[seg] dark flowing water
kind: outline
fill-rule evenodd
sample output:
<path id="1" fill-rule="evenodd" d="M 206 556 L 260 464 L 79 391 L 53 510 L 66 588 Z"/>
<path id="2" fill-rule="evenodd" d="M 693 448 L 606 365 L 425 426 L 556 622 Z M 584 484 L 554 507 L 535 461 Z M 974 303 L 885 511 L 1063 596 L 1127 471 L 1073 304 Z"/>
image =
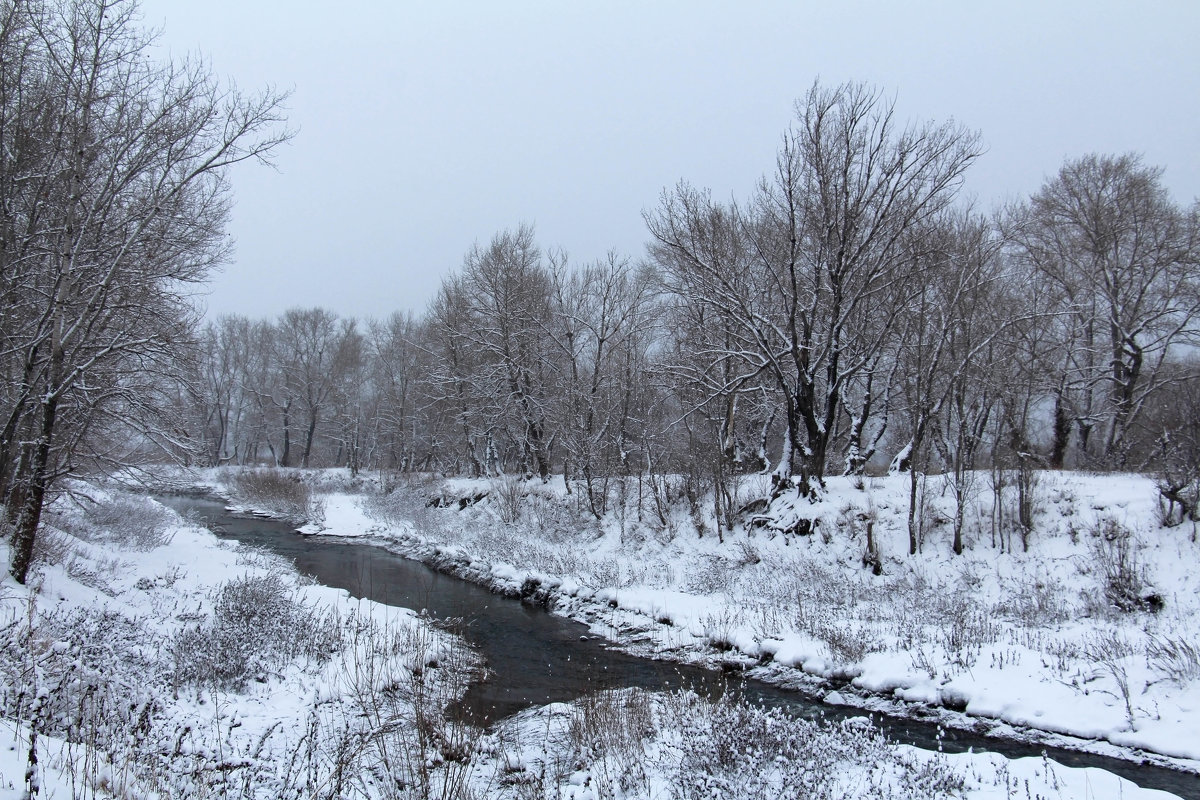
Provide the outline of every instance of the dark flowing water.
<path id="1" fill-rule="evenodd" d="M 463 620 L 456 630 L 485 657 L 489 672 L 487 679 L 471 685 L 460 711 L 480 723 L 497 720 L 534 705 L 569 701 L 599 689 L 629 687 L 656 689 L 692 688 L 711 695 L 732 689 L 750 701 L 785 708 L 799 716 L 838 719 L 864 714 L 858 710 L 826 705 L 808 697 L 756 681 L 726 677 L 710 670 L 634 657 L 607 647 L 581 624 L 541 611 L 371 545 L 299 535 L 288 524 L 274 520 L 233 515 L 218 501 L 205 498 L 167 497 L 160 499 L 181 513 L 193 514 L 218 535 L 272 551 L 293 561 L 298 569 L 326 585 L 348 590 L 353 596 L 427 612 L 437 618 Z M 1101 768 L 1127 778 L 1145 787 L 1163 789 L 1183 797 L 1200 800 L 1200 777 L 1152 765 L 978 735 L 915 720 L 871 714 L 873 721 L 895 741 L 948 752 L 993 751 L 1010 758 L 1045 755 L 1064 765 Z"/>

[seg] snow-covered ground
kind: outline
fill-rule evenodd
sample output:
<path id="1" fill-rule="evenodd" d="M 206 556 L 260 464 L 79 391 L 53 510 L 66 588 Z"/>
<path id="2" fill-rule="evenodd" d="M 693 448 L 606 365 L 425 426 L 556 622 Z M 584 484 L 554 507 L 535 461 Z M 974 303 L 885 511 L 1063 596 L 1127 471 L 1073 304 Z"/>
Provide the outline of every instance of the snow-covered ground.
<path id="1" fill-rule="evenodd" d="M 391 777 L 365 768 L 386 750 L 394 778 L 412 781 L 428 771 L 433 744 L 415 735 L 417 717 L 440 719 L 442 709 L 464 689 L 476 660 L 458 641 L 408 610 L 352 599 L 345 592 L 307 583 L 279 557 L 223 541 L 150 500 L 80 486 L 92 498 L 77 506 L 61 498 L 48 515 L 39 546 L 41 561 L 28 587 L 18 586 L 6 575 L 0 583 L 0 798 L 23 798 L 32 749 L 40 798 L 121 797 L 327 797 L 340 782 L 347 797 L 354 786 L 371 788 Z M 440 736 L 466 735 L 465 725 L 438 725 Z M 0 544 L 0 559 L 7 559 L 7 544 Z"/>
<path id="2" fill-rule="evenodd" d="M 1006 760 L 986 754 L 940 755 L 884 743 L 861 722 L 814 730 L 755 709 L 709 703 L 686 695 L 650 697 L 626 692 L 531 710 L 485 734 L 446 720 L 441 711 L 462 688 L 474 662 L 455 639 L 408 612 L 350 599 L 340 591 L 306 584 L 275 557 L 221 541 L 138 498 L 88 487 L 83 509 L 61 500 L 48 517 L 41 564 L 31 590 L 3 578 L 0 594 L 0 799 L 21 797 L 34 728 L 42 797 L 168 796 L 381 797 L 641 798 L 764 795 L 781 781 L 819 797 L 1161 797 L 1098 770 L 1072 770 L 1041 759 Z M 963 558 L 950 555 L 938 496 L 928 504 L 931 526 L 919 557 L 906 556 L 904 486 L 895 479 L 868 480 L 862 489 L 831 481 L 815 535 L 800 537 L 737 529 L 718 538 L 710 516 L 677 498 L 659 519 L 644 496 L 639 521 L 632 484 L 599 522 L 560 484 L 423 480 L 385 493 L 371 482 L 328 473 L 308 477 L 316 486 L 314 533 L 368 537 L 480 582 L 581 619 L 634 650 L 686 660 L 738 663 L 771 680 L 827 687 L 833 700 L 857 705 L 935 703 L 984 728 L 1033 725 L 1187 759 L 1197 758 L 1195 622 L 1197 583 L 1188 570 L 1197 555 L 1190 529 L 1160 529 L 1151 482 L 1137 477 L 1046 475 L 1039 485 L 1038 529 L 1028 547 L 999 550 L 977 526 Z M 1115 610 L 1103 573 L 1112 560 L 1127 560 L 1143 583 L 1134 596 L 1160 595 L 1162 609 Z M 885 566 L 879 577 L 861 567 L 865 519 L 872 519 Z"/>
<path id="3" fill-rule="evenodd" d="M 768 511 L 766 515 L 801 512 L 816 520 L 815 533 L 801 537 L 741 526 L 718 537 L 709 501 L 693 512 L 681 499 L 659 517 L 631 484 L 598 521 L 561 484 L 506 480 L 430 480 L 396 488 L 389 494 L 334 491 L 322 497 L 324 519 L 309 529 L 337 536 L 368 536 L 460 575 L 551 605 L 554 611 L 580 619 L 635 652 L 691 661 L 742 665 L 757 677 L 829 691 L 831 701 L 898 710 L 912 704 L 937 707 L 948 719 L 1005 735 L 1024 730 L 1091 741 L 1091 749 L 1200 762 L 1200 575 L 1200 549 L 1191 523 L 1166 529 L 1154 481 L 1138 475 L 1041 473 L 1035 486 L 1034 529 L 1026 547 L 1011 526 L 991 535 L 992 497 L 981 474 L 967 512 L 965 553 L 956 557 L 950 548 L 951 495 L 938 476 L 927 479 L 922 552 L 908 556 L 908 476 L 829 480 L 828 492 L 817 505 Z M 884 571 L 876 576 L 863 563 L 866 524 L 872 524 Z M 767 488 L 747 481 L 742 497 L 762 496 Z"/>
<path id="4" fill-rule="evenodd" d="M 862 798 L 971 798 L 977 800 L 1028 798 L 1166 798 L 1174 795 L 1141 788 L 1098 769 L 1067 768 L 1044 758 L 1007 759 L 993 754 L 942 754 L 886 743 L 861 716 L 830 727 L 791 720 L 778 713 L 731 704 L 705 702 L 689 694 L 651 697 L 633 689 L 569 704 L 555 704 L 530 710 L 501 725 L 480 744 L 495 753 L 497 765 L 489 777 L 494 785 L 516 789 L 515 796 L 591 800 L 606 798 Z"/>

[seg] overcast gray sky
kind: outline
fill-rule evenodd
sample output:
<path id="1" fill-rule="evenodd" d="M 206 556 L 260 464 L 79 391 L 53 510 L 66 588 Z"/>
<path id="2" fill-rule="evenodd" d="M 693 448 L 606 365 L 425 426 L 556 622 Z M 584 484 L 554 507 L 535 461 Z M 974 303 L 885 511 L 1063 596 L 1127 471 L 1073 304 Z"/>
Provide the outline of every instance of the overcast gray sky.
<path id="1" fill-rule="evenodd" d="M 216 71 L 248 89 L 267 84 L 293 89 L 289 118 L 300 133 L 277 157 L 279 169 L 241 168 L 234 174 L 236 259 L 212 281 L 209 312 L 272 316 L 289 307 L 320 305 L 346 315 L 383 316 L 394 310 L 422 310 L 471 244 L 524 221 L 535 223 L 541 246 L 564 248 L 575 262 L 599 258 L 610 248 L 640 258 L 646 240 L 641 211 L 654 206 L 661 189 L 684 178 L 723 197 L 744 197 L 771 164 L 794 103 L 814 82 L 868 81 L 896 95 L 901 119 L 954 119 L 981 132 L 989 152 L 968 173 L 967 189 L 986 206 L 1034 191 L 1066 158 L 1093 152 L 1137 152 L 1166 170 L 1164 181 L 1179 202 L 1200 196 L 1200 3 L 1195 0 L 1080 0 L 777 2 L 378 2 L 371 0 L 141 0 L 145 24 L 163 29 L 162 44 L 176 55 L 203 52 Z"/>

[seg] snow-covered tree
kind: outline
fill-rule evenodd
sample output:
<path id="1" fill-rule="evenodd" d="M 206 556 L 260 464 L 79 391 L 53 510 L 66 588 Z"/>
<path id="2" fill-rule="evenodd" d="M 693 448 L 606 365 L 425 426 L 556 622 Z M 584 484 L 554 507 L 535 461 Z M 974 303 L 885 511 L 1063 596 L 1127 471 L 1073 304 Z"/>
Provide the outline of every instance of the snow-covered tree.
<path id="1" fill-rule="evenodd" d="M 1090 155 L 1070 160 L 1027 203 L 1014 212 L 1011 227 L 1016 250 L 1048 292 L 1056 296 L 1061 354 L 1057 370 L 1056 415 L 1061 417 L 1054 448 L 1064 452 L 1072 423 L 1080 454 L 1113 466 L 1125 465 L 1132 445 L 1131 433 L 1148 400 L 1162 384 L 1163 368 L 1177 354 L 1176 345 L 1194 340 L 1200 313 L 1200 232 L 1196 210 L 1187 211 L 1172 201 L 1161 182 L 1162 169 L 1145 165 L 1137 155 Z"/>
<path id="2" fill-rule="evenodd" d="M 172 348 L 186 338 L 194 313 L 189 294 L 229 252 L 224 227 L 229 211 L 228 167 L 241 161 L 264 160 L 288 134 L 281 127 L 281 96 L 272 91 L 249 97 L 217 80 L 201 62 L 163 63 L 151 56 L 152 39 L 136 26 L 137 5 L 129 0 L 56 0 L 6 3 L 0 8 L 0 191 L 3 327 L 0 352 L 11 387 L 5 390 L 0 451 L 0 477 L 8 514 L 15 524 L 11 572 L 24 582 L 47 490 L 78 461 L 92 424 L 107 409 L 119 405 L 125 413 L 109 416 L 108 422 L 137 423 L 148 408 L 144 392 L 130 382 L 173 368 Z M 181 433 L 152 423 L 126 435 L 132 440 Z M 107 457 L 119 442 L 106 442 Z"/>
<path id="3" fill-rule="evenodd" d="M 658 209 L 647 216 L 654 252 L 674 290 L 685 302 L 703 305 L 732 325 L 728 344 L 707 347 L 706 357 L 715 372 L 733 358 L 742 364 L 731 377 L 731 388 L 768 376 L 783 408 L 784 438 L 776 474 L 778 492 L 798 478 L 803 493 L 822 481 L 849 385 L 880 365 L 876 355 L 893 339 L 912 266 L 901 245 L 907 232 L 944 210 L 953 200 L 963 175 L 979 151 L 978 136 L 952 123 L 901 126 L 895 119 L 894 104 L 878 90 L 858 83 L 829 89 L 816 84 L 797 106 L 797 122 L 786 134 L 774 168 L 746 207 L 714 205 L 705 194 L 683 186 L 665 195 Z"/>

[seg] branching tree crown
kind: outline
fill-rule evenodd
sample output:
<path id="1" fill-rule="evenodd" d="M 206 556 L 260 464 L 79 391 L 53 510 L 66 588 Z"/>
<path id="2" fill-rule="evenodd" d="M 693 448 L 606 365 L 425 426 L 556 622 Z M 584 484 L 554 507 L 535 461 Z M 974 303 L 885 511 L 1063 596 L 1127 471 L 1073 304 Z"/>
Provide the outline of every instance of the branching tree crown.
<path id="1" fill-rule="evenodd" d="M 5 297 L 0 354 L 10 386 L 4 393 L 0 437 L 0 486 L 14 527 L 12 575 L 24 581 L 46 492 L 57 477 L 69 472 L 91 424 L 115 404 L 133 410 L 146 407 L 142 391 L 131 391 L 129 376 L 151 374 L 172 364 L 171 348 L 183 341 L 195 316 L 189 294 L 229 252 L 224 229 L 229 209 L 228 168 L 241 161 L 264 160 L 290 135 L 283 126 L 282 95 L 270 90 L 251 97 L 219 82 L 201 62 L 161 63 L 150 57 L 151 38 L 137 26 L 137 4 L 131 0 L 9 0 L 0 5 L 0 231 L 0 293 Z"/>
<path id="2" fill-rule="evenodd" d="M 879 90 L 859 83 L 831 88 L 815 85 L 797 106 L 797 124 L 785 134 L 775 167 L 747 205 L 723 207 L 685 184 L 665 194 L 659 208 L 646 216 L 655 256 L 666 276 L 668 289 L 716 323 L 726 340 L 707 345 L 708 374 L 729 376 L 713 389 L 728 391 L 748 387 L 764 375 L 776 386 L 784 408 L 785 438 L 776 474 L 778 487 L 790 486 L 795 475 L 805 491 L 824 477 L 830 444 L 850 386 L 879 366 L 878 355 L 894 334 L 914 268 L 901 245 L 908 230 L 941 212 L 953 200 L 965 171 L 979 153 L 978 136 L 952 123 L 899 126 L 892 103 Z"/>

